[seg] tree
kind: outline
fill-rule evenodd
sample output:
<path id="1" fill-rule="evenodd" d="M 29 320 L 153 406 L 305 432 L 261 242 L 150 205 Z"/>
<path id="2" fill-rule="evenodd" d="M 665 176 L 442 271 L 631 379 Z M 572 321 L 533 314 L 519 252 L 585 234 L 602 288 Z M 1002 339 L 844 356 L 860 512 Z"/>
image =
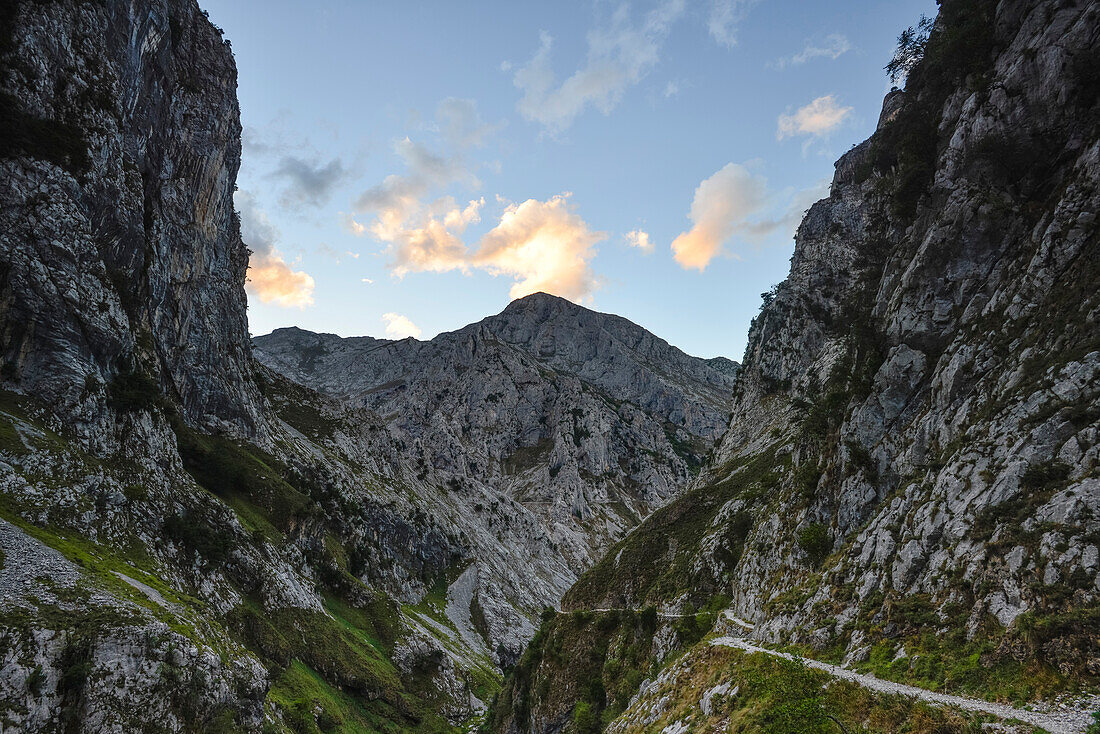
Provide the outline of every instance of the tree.
<path id="1" fill-rule="evenodd" d="M 922 15 L 917 25 L 908 27 L 899 35 L 897 47 L 893 57 L 885 68 L 892 83 L 897 86 L 899 79 L 903 85 L 910 71 L 923 59 L 930 34 L 934 24 L 934 19 Z"/>

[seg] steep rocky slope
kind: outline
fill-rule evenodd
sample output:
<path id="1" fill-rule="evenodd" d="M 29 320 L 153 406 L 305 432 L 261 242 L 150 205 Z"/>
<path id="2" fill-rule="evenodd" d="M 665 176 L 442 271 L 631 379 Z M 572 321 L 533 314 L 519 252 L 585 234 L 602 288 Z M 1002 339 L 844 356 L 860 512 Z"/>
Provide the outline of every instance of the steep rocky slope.
<path id="1" fill-rule="evenodd" d="M 420 482 L 442 487 L 476 517 L 485 503 L 512 499 L 544 524 L 548 540 L 562 557 L 565 574 L 580 573 L 640 518 L 668 500 L 693 477 L 727 425 L 736 364 L 727 360 L 708 361 L 690 357 L 623 318 L 590 311 L 555 296 L 536 294 L 512 303 L 500 314 L 426 342 L 334 337 L 287 328 L 254 340 L 258 359 L 287 377 L 379 416 L 391 441 L 373 443 L 399 471 L 410 470 Z M 553 603 L 565 587 L 543 601 Z"/>
<path id="2" fill-rule="evenodd" d="M 3 121 L 3 205 L 0 220 L 4 265 L 0 305 L 0 344 L 7 376 L 18 376 L 24 389 L 57 408 L 74 428 L 91 435 L 102 426 L 95 399 L 119 372 L 146 373 L 180 404 L 191 423 L 251 436 L 264 431 L 256 391 L 251 383 L 243 279 L 247 261 L 231 196 L 240 159 L 240 127 L 236 93 L 236 70 L 227 44 L 193 4 L 162 2 L 134 8 L 125 3 L 6 3 L 2 7 L 0 50 L 5 59 L 0 111 Z"/>
<path id="3" fill-rule="evenodd" d="M 798 231 L 790 275 L 767 299 L 752 326 L 728 432 L 692 489 L 642 523 L 571 589 L 562 604 L 577 613 L 549 619 L 502 692 L 492 719 L 497 731 L 581 730 L 577 710 L 614 718 L 629 700 L 608 695 L 629 668 L 648 675 L 660 669 L 668 648 L 627 661 L 575 674 L 545 643 L 586 609 L 728 607 L 764 642 L 795 644 L 811 654 L 926 687 L 1018 700 L 1097 683 L 1100 671 L 1098 547 L 1100 543 L 1100 244 L 1096 215 L 1100 200 L 1100 5 L 1032 0 L 944 1 L 927 44 L 903 91 L 888 95 L 877 133 L 838 161 L 830 196 L 812 207 Z M 609 622 L 591 644 L 615 651 L 621 625 Z M 668 626 L 663 638 L 685 648 L 695 638 Z M 848 725 L 875 727 L 857 709 Z M 641 730 L 645 722 L 623 720 L 615 730 Z M 750 711 L 744 727 L 763 726 Z M 689 617 L 707 626 L 714 616 Z M 772 705 L 761 695 L 756 712 Z"/>
<path id="4" fill-rule="evenodd" d="M 470 716 L 497 685 L 497 671 L 483 640 L 465 638 L 446 615 L 445 587 L 470 565 L 469 548 L 400 482 L 319 444 L 278 417 L 290 414 L 316 436 L 336 425 L 344 409 L 254 363 L 246 327 L 244 281 L 247 258 L 232 201 L 240 149 L 235 67 L 228 44 L 192 0 L 30 1 L 0 5 L 0 380 L 0 729 L 27 731 L 314 731 L 318 728 L 447 731 Z"/>

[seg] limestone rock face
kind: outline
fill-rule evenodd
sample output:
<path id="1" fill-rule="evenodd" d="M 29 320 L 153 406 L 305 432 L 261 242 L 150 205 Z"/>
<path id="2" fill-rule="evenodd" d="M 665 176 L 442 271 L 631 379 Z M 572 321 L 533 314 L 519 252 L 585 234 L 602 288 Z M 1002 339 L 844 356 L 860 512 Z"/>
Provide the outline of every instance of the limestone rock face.
<path id="1" fill-rule="evenodd" d="M 512 303 L 500 314 L 429 341 L 350 338 L 285 329 L 254 339 L 256 358 L 284 376 L 333 397 L 350 410 L 360 411 L 359 428 L 374 426 L 365 439 L 340 440 L 342 449 L 403 478 L 436 506 L 443 503 L 453 533 L 465 539 L 477 570 L 475 588 L 491 648 L 501 648 L 501 662 L 511 661 L 533 631 L 532 621 L 543 606 L 555 605 L 566 588 L 632 526 L 687 485 L 725 429 L 737 365 L 729 361 L 692 358 L 624 318 L 593 312 L 555 296 L 536 294 Z"/>
<path id="2" fill-rule="evenodd" d="M 258 397 L 251 380 L 243 279 L 248 257 L 231 197 L 240 160 L 240 129 L 234 61 L 228 44 L 193 2 L 185 0 L 137 2 L 8 3 L 4 10 L 5 55 L 0 103 L 11 126 L 0 162 L 0 324 L 0 345 L 6 376 L 53 405 L 90 433 L 102 424 L 87 400 L 122 373 L 142 372 L 178 400 L 188 420 L 203 427 L 249 437 L 264 432 Z"/>
<path id="3" fill-rule="evenodd" d="M 776 639 L 811 628 L 812 608 L 851 583 L 860 597 L 924 595 L 934 607 L 962 603 L 975 625 L 989 612 L 1007 627 L 1021 612 L 1053 613 L 1054 585 L 1076 575 L 1066 592 L 1077 606 L 1096 605 L 1100 579 L 1080 562 L 1100 527 L 1088 515 L 1100 509 L 1089 491 L 1097 473 L 1100 390 L 1100 318 L 1097 223 L 1100 146 L 1096 95 L 1084 67 L 1097 59 L 1100 10 L 1094 3 L 999 2 L 976 5 L 973 14 L 989 13 L 988 57 L 969 59 L 970 73 L 949 66 L 958 50 L 932 44 L 928 52 L 949 58 L 916 74 L 905 91 L 888 95 L 877 135 L 839 160 L 830 197 L 812 207 L 798 232 L 790 274 L 752 327 L 730 429 L 718 448 L 715 472 L 769 442 L 760 425 L 783 435 L 778 451 L 815 483 L 791 499 L 776 538 L 764 546 L 752 542 L 730 585 L 738 613 L 758 623 L 759 634 Z M 832 583 L 812 592 L 804 605 L 781 616 L 768 612 L 768 599 L 801 577 L 810 561 L 796 539 L 812 523 L 826 528 Z M 932 139 L 924 189 L 905 190 L 882 161 L 905 173 L 898 131 L 923 125 Z M 1044 549 L 1037 527 L 1056 515 L 1060 551 Z M 959 9 L 948 7 L 938 25 L 959 21 Z M 1029 568 L 1021 559 L 1032 544 L 1037 557 Z"/>

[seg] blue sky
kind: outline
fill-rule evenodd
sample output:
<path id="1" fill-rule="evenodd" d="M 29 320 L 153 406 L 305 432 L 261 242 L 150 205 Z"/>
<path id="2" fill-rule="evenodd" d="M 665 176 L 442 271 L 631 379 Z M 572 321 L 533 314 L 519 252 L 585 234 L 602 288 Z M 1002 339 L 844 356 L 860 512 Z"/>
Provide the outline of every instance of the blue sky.
<path id="1" fill-rule="evenodd" d="M 791 236 L 803 209 L 825 193 L 834 159 L 872 132 L 888 82 L 883 70 L 900 29 L 935 11 L 934 0 L 858 0 L 807 2 L 771 0 L 670 0 L 629 3 L 437 3 L 253 0 L 206 0 L 204 6 L 231 41 L 237 59 L 244 142 L 237 202 L 245 241 L 254 251 L 248 287 L 250 328 L 255 335 L 288 325 L 339 334 L 429 338 L 504 309 L 510 299 L 535 290 L 550 290 L 592 308 L 625 316 L 694 355 L 739 358 L 762 292 L 786 276 L 793 245 Z"/>

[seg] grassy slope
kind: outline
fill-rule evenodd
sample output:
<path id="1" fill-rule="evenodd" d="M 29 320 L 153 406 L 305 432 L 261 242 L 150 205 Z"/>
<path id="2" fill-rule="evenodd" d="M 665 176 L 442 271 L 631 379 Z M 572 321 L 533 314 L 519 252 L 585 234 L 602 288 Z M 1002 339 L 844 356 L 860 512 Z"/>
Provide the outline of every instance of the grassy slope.
<path id="1" fill-rule="evenodd" d="M 203 602 L 166 579 L 175 578 L 137 539 L 102 546 L 72 530 L 65 516 L 52 513 L 48 525 L 28 520 L 42 515 L 16 495 L 0 497 L 0 516 L 81 566 L 87 576 L 87 584 L 136 603 L 181 634 L 212 644 L 240 646 L 256 654 L 271 672 L 273 682 L 268 700 L 294 732 L 338 731 L 447 732 L 455 730 L 438 713 L 442 701 L 428 678 L 432 670 L 408 679 L 390 662 L 394 644 L 404 632 L 399 605 L 358 582 L 347 570 L 346 555 L 333 539 L 316 562 L 327 613 L 294 609 L 268 610 L 244 589 L 245 602 L 222 619 L 213 619 Z M 166 515 L 163 532 L 205 570 L 223 569 L 237 544 L 281 546 L 289 541 L 286 534 L 297 524 L 322 517 L 311 488 L 276 458 L 253 447 L 197 433 L 175 421 L 180 453 L 199 487 L 178 487 L 185 509 Z M 149 496 L 139 483 L 126 484 L 127 467 L 110 467 L 82 454 L 35 416 L 42 411 L 21 396 L 5 393 L 0 409 L 0 450 L 30 481 L 46 481 L 18 461 L 40 451 L 74 466 L 72 481 L 82 475 L 81 464 L 107 472 L 126 485 L 127 513 L 145 514 Z M 130 622 L 115 615 L 66 613 L 41 608 L 35 615 L 12 611 L 0 618 L 0 626 L 10 630 L 42 625 L 59 630 L 78 630 L 87 637 Z M 176 609 L 165 610 L 116 575 L 117 571 L 157 589 Z M 483 696 L 489 697 L 499 684 L 493 674 L 479 669 L 476 683 Z M 218 507 L 230 507 L 248 536 L 233 532 L 225 525 Z M 148 396 L 128 394 L 128 411 L 149 407 Z M 221 723 L 232 731 L 232 720 Z"/>

